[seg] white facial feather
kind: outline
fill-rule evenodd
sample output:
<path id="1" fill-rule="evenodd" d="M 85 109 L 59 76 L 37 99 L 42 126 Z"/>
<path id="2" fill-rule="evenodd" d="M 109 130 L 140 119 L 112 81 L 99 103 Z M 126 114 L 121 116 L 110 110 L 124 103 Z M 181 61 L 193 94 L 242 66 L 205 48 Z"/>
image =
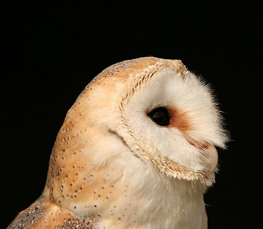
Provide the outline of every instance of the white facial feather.
<path id="1" fill-rule="evenodd" d="M 155 74 L 151 77 L 151 81 L 145 86 L 136 91 L 130 99 L 125 109 L 124 118 L 128 129 L 132 132 L 137 145 L 137 149 L 142 148 L 143 151 L 148 151 L 143 155 L 146 157 L 154 158 L 158 161 L 160 157 L 165 157 L 159 160 L 168 160 L 188 170 L 187 174 L 183 174 L 181 171 L 177 172 L 162 163 L 159 169 L 164 173 L 180 179 L 192 180 L 197 178 L 210 185 L 213 180 L 213 174 L 206 174 L 209 179 L 204 179 L 199 173 L 207 173 L 206 170 L 211 170 L 209 160 L 217 160 L 217 154 L 210 158 L 206 158 L 207 153 L 200 153 L 200 149 L 194 146 L 199 144 L 212 145 L 223 147 L 226 140 L 226 137 L 220 125 L 220 118 L 208 87 L 202 83 L 199 79 L 188 71 L 185 71 L 183 76 L 175 69 L 165 67 L 159 71 L 153 68 L 151 69 Z M 156 125 L 147 115 L 150 111 L 159 107 L 168 108 L 176 112 L 175 119 L 179 118 L 174 127 L 164 127 Z M 211 151 L 215 154 L 215 149 Z"/>
<path id="2" fill-rule="evenodd" d="M 46 186 L 40 199 L 18 216 L 9 228 L 15 228 L 19 225 L 29 228 L 48 228 L 56 226 L 60 228 L 133 228 L 153 229 L 190 228 L 207 228 L 207 222 L 203 194 L 208 187 L 214 183 L 214 175 L 217 164 L 217 153 L 214 146 L 225 148 L 227 137 L 221 125 L 221 117 L 209 87 L 197 77 L 186 69 L 181 61 L 160 59 L 152 57 L 148 57 L 118 63 L 106 69 L 96 77 L 84 90 L 69 111 L 58 135 L 52 152 Z M 161 108 L 161 116 L 166 121 L 160 124 L 151 114 Z"/>

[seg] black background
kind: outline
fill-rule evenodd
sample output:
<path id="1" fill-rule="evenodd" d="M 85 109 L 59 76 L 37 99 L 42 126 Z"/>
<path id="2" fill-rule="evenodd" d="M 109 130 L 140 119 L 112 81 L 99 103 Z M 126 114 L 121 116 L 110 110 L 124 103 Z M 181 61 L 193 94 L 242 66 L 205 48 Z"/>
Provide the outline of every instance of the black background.
<path id="1" fill-rule="evenodd" d="M 262 104 L 261 89 L 262 75 L 262 53 L 260 49 L 262 41 L 262 9 L 254 1 L 214 1 L 136 1 L 132 1 L 31 1 L 9 2 L 3 8 L 2 50 L 1 91 L 1 213 L 1 228 L 5 228 L 10 223 L 17 213 L 30 205 L 42 192 L 45 182 L 50 153 L 58 131 L 68 110 L 81 91 L 95 75 L 111 64 L 128 59 L 145 56 L 153 56 L 174 59 L 181 59 L 188 69 L 205 78 L 214 88 L 226 121 L 226 128 L 230 131 L 232 140 L 228 145 L 227 151 L 219 151 L 220 163 L 220 171 L 215 185 L 205 196 L 209 221 L 209 228 L 263 228 L 262 175 Z"/>

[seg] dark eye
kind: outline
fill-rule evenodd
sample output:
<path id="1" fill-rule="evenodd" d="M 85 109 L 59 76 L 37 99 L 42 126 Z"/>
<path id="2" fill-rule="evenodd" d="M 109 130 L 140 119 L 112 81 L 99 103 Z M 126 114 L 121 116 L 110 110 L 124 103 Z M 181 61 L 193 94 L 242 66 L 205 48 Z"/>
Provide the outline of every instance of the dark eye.
<path id="1" fill-rule="evenodd" d="M 169 113 L 167 109 L 162 107 L 158 107 L 160 108 L 157 108 L 148 113 L 148 116 L 157 124 L 161 126 L 168 126 L 170 123 L 170 117 Z"/>

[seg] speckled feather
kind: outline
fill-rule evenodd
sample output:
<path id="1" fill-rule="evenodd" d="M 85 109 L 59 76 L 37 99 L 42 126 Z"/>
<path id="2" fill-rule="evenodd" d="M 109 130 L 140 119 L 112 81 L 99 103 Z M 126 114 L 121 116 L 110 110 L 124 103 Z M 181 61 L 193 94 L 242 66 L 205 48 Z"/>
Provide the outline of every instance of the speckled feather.
<path id="1" fill-rule="evenodd" d="M 217 161 L 217 156 L 214 146 L 224 147 L 227 137 L 221 126 L 221 118 L 214 101 L 210 94 L 210 89 L 186 69 L 182 62 L 177 60 L 168 60 L 150 57 L 121 62 L 108 67 L 92 80 L 89 85 L 85 88 L 67 114 L 64 122 L 59 132 L 51 154 L 46 185 L 40 198 L 27 209 L 20 213 L 8 228 L 86 228 L 196 228 L 207 228 L 207 222 L 203 198 L 203 194 L 208 186 L 213 184 Z M 150 134 L 155 132 L 143 127 L 147 122 L 152 122 L 145 113 L 166 101 L 152 101 L 151 94 L 159 93 L 157 100 L 161 97 L 166 84 L 161 85 L 163 81 L 168 82 L 167 91 L 171 89 L 170 82 L 178 82 L 178 95 L 184 99 L 186 105 L 180 105 L 180 101 L 176 103 L 172 102 L 176 94 L 171 97 L 167 103 L 171 116 L 171 124 L 166 129 L 160 128 L 160 136 L 151 142 Z M 177 139 L 171 145 L 171 153 L 168 149 L 169 144 L 156 144 L 160 139 L 169 142 L 168 134 Z M 145 103 L 147 107 L 141 112 L 137 105 Z M 135 119 L 138 115 L 142 115 L 142 121 Z M 196 96 L 200 96 L 200 101 L 195 102 Z M 190 95 L 182 94 L 188 90 Z M 202 95 L 206 103 L 202 103 Z"/>

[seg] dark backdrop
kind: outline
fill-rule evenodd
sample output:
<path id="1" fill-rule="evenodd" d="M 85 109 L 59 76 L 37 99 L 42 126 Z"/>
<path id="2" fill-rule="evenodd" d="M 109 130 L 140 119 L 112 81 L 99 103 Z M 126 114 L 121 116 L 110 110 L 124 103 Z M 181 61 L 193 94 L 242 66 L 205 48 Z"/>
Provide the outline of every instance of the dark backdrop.
<path id="1" fill-rule="evenodd" d="M 262 111 L 261 82 L 262 54 L 260 47 L 262 40 L 260 33 L 263 27 L 260 7 L 252 1 L 215 0 L 211 1 L 134 1 L 24 1 L 16 2 L 10 1 L 3 8 L 2 51 L 1 90 L 1 203 L 1 228 L 5 228 L 19 212 L 29 206 L 42 192 L 45 182 L 50 153 L 58 131 L 68 110 L 78 95 L 94 76 L 108 66 L 119 61 L 144 56 L 154 56 L 164 58 L 181 59 L 190 70 L 203 77 L 214 87 L 227 123 L 226 127 L 231 133 L 232 142 L 228 143 L 228 151 L 219 151 L 220 163 L 220 171 L 215 185 L 205 196 L 210 228 L 262 228 L 263 207 L 262 198 L 262 152 L 261 147 Z"/>

